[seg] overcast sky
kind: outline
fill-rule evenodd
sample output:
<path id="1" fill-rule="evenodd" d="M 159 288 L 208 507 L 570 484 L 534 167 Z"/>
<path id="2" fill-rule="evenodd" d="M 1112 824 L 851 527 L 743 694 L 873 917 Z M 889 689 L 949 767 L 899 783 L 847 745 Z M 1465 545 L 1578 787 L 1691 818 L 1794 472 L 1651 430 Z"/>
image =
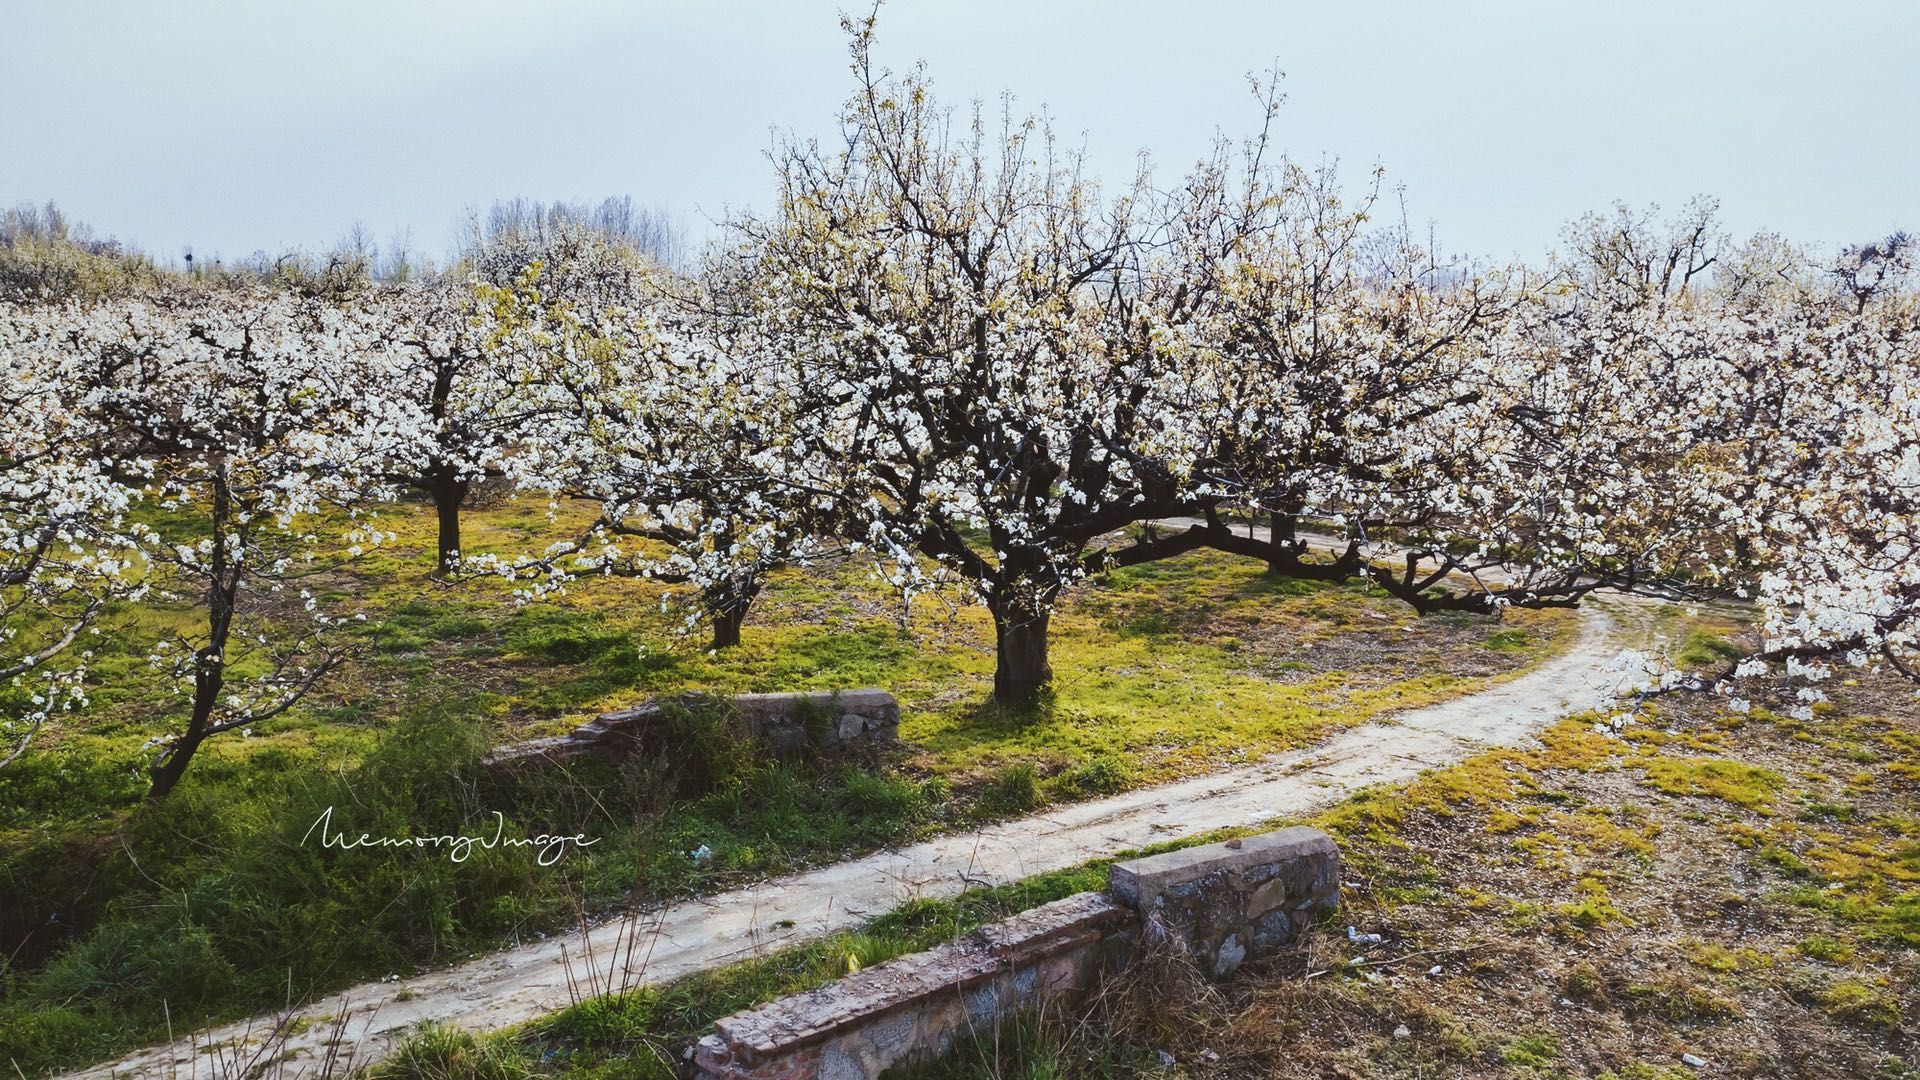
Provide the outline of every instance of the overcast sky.
<path id="1" fill-rule="evenodd" d="M 1734 231 L 1771 228 L 1797 239 L 1838 244 L 1920 225 L 1920 3 L 1665 0 L 1647 3 L 1130 0 L 894 0 L 882 11 L 878 53 L 892 67 L 925 59 L 941 95 L 958 102 L 1011 90 L 1022 107 L 1049 109 L 1064 132 L 1084 136 L 1098 170 L 1120 181 L 1144 148 L 1170 179 L 1220 130 L 1241 135 L 1257 120 L 1243 76 L 1276 64 L 1287 73 L 1280 142 L 1297 159 L 1336 157 L 1354 178 L 1378 162 L 1451 250 L 1500 258 L 1543 252 L 1568 218 L 1624 200 L 1676 208 L 1695 193 L 1717 196 Z M 625 193 L 685 216 L 695 235 L 733 208 L 766 205 L 773 177 L 764 156 L 775 129 L 824 134 L 852 86 L 834 0 L 431 0 L 169 0 L 13 0 L 0 72 L 0 204 L 55 199 L 73 216 L 164 255 L 328 247 L 358 220 L 383 240 L 403 227 L 435 255 L 449 247 L 463 208 L 511 195 L 575 199 Z"/>

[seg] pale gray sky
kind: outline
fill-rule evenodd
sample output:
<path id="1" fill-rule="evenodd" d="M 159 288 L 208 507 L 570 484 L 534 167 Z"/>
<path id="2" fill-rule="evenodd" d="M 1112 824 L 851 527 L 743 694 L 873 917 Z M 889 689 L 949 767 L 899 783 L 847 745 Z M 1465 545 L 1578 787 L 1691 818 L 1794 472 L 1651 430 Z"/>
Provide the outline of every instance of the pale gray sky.
<path id="1" fill-rule="evenodd" d="M 1107 0 L 893 0 L 882 13 L 879 54 L 895 68 L 924 58 L 942 95 L 958 102 L 1011 90 L 1023 107 L 1047 106 L 1064 132 L 1084 135 L 1100 172 L 1124 180 L 1139 149 L 1149 149 L 1169 179 L 1219 130 L 1243 134 L 1256 119 L 1243 74 L 1277 64 L 1288 73 L 1280 142 L 1297 159 L 1336 157 L 1357 178 L 1377 161 L 1452 250 L 1500 257 L 1544 251 L 1568 218 L 1622 199 L 1676 208 L 1695 193 L 1715 195 L 1736 232 L 1768 227 L 1798 239 L 1838 244 L 1920 224 L 1920 2 L 1573 2 Z M 0 77 L 0 204 L 55 198 L 72 215 L 163 255 L 329 246 L 357 219 L 382 239 L 404 225 L 434 254 L 447 248 L 463 207 L 517 194 L 551 199 L 626 194 L 686 215 L 691 225 L 769 200 L 773 174 L 762 156 L 776 128 L 824 134 L 851 86 L 835 0 L 419 0 L 123 0 L 16 0 L 7 7 Z"/>

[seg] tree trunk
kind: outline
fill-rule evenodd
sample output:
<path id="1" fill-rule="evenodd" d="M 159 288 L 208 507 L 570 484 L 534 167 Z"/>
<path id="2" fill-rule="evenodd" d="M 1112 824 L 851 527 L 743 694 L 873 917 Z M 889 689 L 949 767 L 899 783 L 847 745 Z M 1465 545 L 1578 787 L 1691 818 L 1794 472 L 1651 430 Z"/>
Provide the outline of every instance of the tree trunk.
<path id="1" fill-rule="evenodd" d="M 229 638 L 235 587 L 223 583 L 215 586 L 211 594 L 214 607 L 210 614 L 210 644 L 197 651 L 193 703 L 186 732 L 171 744 L 149 769 L 151 785 L 147 798 L 156 800 L 164 797 L 179 783 L 196 751 L 209 736 L 215 710 L 224 687 L 224 654 Z"/>
<path id="2" fill-rule="evenodd" d="M 436 575 L 444 576 L 452 572 L 456 567 L 461 546 L 461 531 L 460 511 L 470 486 L 468 481 L 448 476 L 437 479 L 431 490 L 438 523 Z"/>
<path id="3" fill-rule="evenodd" d="M 1268 542 L 1269 552 L 1266 571 L 1271 575 L 1280 576 L 1288 572 L 1292 564 L 1291 547 L 1294 540 L 1293 517 L 1276 512 L 1269 517 L 1270 527 Z"/>
<path id="4" fill-rule="evenodd" d="M 734 648 L 740 644 L 742 625 L 761 588 L 759 575 L 751 572 L 727 581 L 724 586 L 709 592 L 706 600 L 712 624 L 712 649 Z"/>
<path id="5" fill-rule="evenodd" d="M 736 647 L 741 643 L 741 629 L 746 613 L 743 607 L 729 610 L 718 610 L 713 613 L 711 647 L 715 650 Z"/>
<path id="6" fill-rule="evenodd" d="M 212 733 L 214 714 L 224 687 L 224 663 L 239 591 L 245 571 L 243 562 L 236 565 L 229 550 L 229 525 L 235 514 L 223 460 L 217 465 L 210 514 L 213 536 L 206 604 L 208 640 L 195 654 L 193 703 L 186 731 L 162 752 L 149 769 L 151 785 L 147 798 L 157 800 L 166 796 L 180 781 L 197 749 Z M 244 517 L 239 527 L 244 534 L 247 528 Z M 242 538 L 240 550 L 244 552 L 246 540 Z"/>
<path id="7" fill-rule="evenodd" d="M 1049 616 L 1048 612 L 1004 611 L 995 607 L 997 650 L 993 701 L 1000 706 L 1021 709 L 1030 708 L 1039 703 L 1053 679 L 1048 659 L 1048 628 Z"/>
<path id="8" fill-rule="evenodd" d="M 189 735 L 183 736 L 168 748 L 164 757 L 149 768 L 151 787 L 146 797 L 150 800 L 158 800 L 165 797 L 178 783 L 183 776 L 192 757 L 204 740 L 204 736 Z"/>

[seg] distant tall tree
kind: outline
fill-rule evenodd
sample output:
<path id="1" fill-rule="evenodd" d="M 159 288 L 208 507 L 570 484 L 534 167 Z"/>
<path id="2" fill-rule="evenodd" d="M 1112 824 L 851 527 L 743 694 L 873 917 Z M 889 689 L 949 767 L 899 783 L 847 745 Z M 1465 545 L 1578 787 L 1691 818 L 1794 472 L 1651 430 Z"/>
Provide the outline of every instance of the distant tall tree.
<path id="1" fill-rule="evenodd" d="M 569 303 L 589 312 L 619 303 L 645 269 L 640 258 L 628 248 L 586 228 L 563 222 L 539 232 L 508 232 L 491 239 L 459 272 L 372 289 L 365 301 L 402 366 L 381 376 L 368 394 L 423 412 L 426 422 L 386 465 L 388 480 L 431 499 L 438 522 L 436 572 L 444 575 L 457 567 L 461 550 L 461 509 L 476 481 L 507 476 L 539 437 L 539 425 L 570 405 L 554 375 L 560 360 L 553 341 L 537 329 L 541 309 Z"/>
<path id="2" fill-rule="evenodd" d="M 523 196 L 495 201 L 484 214 L 471 212 L 464 244 L 468 257 L 477 257 L 490 246 L 519 236 L 523 242 L 551 243 L 564 228 L 586 229 L 636 251 L 664 267 L 679 268 L 687 256 L 684 230 L 662 207 L 641 207 L 629 196 L 607 197 L 598 203 L 533 200 Z"/>
<path id="3" fill-rule="evenodd" d="M 88 225 L 71 221 L 52 201 L 41 205 L 21 204 L 0 212 L 0 300 L 44 302 L 109 295 L 127 295 L 156 285 L 164 276 L 148 257 L 111 239 L 98 236 Z"/>

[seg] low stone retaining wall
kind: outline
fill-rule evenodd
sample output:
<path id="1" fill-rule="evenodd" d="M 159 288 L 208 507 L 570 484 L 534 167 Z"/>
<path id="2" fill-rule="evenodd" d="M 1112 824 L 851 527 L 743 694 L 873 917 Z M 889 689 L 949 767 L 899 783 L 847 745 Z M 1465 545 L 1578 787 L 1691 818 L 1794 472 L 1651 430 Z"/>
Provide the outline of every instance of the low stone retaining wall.
<path id="1" fill-rule="evenodd" d="M 1107 892 L 1077 894 L 979 929 L 948 944 L 849 975 L 828 986 L 779 1000 L 720 1020 L 695 1048 L 696 1075 L 709 1080 L 852 1080 L 876 1077 L 888 1067 L 938 1058 L 963 1036 L 1022 1013 L 1068 1006 L 1103 978 L 1125 978 L 1127 959 L 1144 945 L 1171 945 L 1218 978 L 1246 959 L 1276 950 L 1338 902 L 1339 856 L 1330 838 L 1315 829 L 1294 828 L 1115 864 Z"/>
<path id="2" fill-rule="evenodd" d="M 861 742 L 888 743 L 896 741 L 900 710 L 894 697 L 883 689 L 867 688 L 833 692 L 755 693 L 719 699 L 720 703 L 738 711 L 749 737 L 762 738 L 781 751 L 796 751 L 811 745 L 832 746 Z M 591 755 L 614 757 L 629 755 L 646 746 L 648 734 L 667 708 L 697 707 L 714 702 L 706 695 L 694 694 L 601 715 L 563 736 L 531 740 L 494 749 L 485 759 L 490 766 L 542 761 L 563 762 Z"/>
<path id="3" fill-rule="evenodd" d="M 1309 921 L 1338 905 L 1340 857 L 1330 837 L 1316 829 L 1296 827 L 1206 846 L 1177 850 L 1113 866 L 1108 885 L 1115 898 L 1138 914 L 1147 942 L 1173 945 L 1216 979 L 1230 974 L 1248 956 L 1268 953 L 1294 939 Z"/>
<path id="4" fill-rule="evenodd" d="M 973 932 L 949 944 L 851 974 L 826 987 L 785 998 L 721 1020 L 695 1049 L 699 1076 L 787 1080 L 873 1077 L 902 1060 L 939 1055 L 967 1032 L 1089 988 L 1102 965 L 1102 942 L 1129 923 L 1131 913 L 1101 893 L 1083 893 L 1050 903 Z"/>

